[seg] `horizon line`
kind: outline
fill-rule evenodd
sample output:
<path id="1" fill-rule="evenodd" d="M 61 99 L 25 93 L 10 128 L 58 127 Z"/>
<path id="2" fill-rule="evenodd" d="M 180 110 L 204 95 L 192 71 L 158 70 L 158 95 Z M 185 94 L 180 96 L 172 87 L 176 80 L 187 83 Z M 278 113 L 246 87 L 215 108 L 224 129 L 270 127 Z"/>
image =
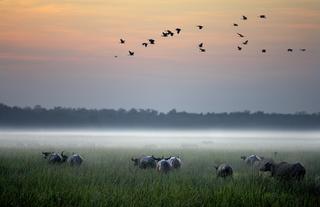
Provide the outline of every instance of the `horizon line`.
<path id="1" fill-rule="evenodd" d="M 135 110 L 139 112 L 143 110 L 147 111 L 148 110 L 154 111 L 158 113 L 158 115 L 162 113 L 164 114 L 175 113 L 180 113 L 195 114 L 199 115 L 214 114 L 224 114 L 241 113 L 254 114 L 261 113 L 270 115 L 274 114 L 285 115 L 319 115 L 320 111 L 318 112 L 308 112 L 305 110 L 301 110 L 294 112 L 288 113 L 290 112 L 269 112 L 262 110 L 251 110 L 247 109 L 243 110 L 233 111 L 213 112 L 215 111 L 207 112 L 192 112 L 184 110 L 180 110 L 175 108 L 173 108 L 167 111 L 166 112 L 151 108 L 137 108 L 133 107 L 129 108 L 125 108 L 121 107 L 117 108 L 100 108 L 78 107 L 56 106 L 51 107 L 47 107 L 43 106 L 40 104 L 36 104 L 33 106 L 21 106 L 11 105 L 11 106 L 2 102 L 0 102 L 0 107 L 3 106 L 13 108 L 15 107 L 23 109 L 31 109 L 33 110 L 39 108 L 37 109 L 53 110 L 58 108 L 65 109 L 73 109 L 77 110 L 84 109 L 89 111 L 92 110 L 96 110 L 100 111 L 105 110 L 113 110 L 118 111 L 123 110 L 126 112 L 130 112 L 131 110 Z"/>

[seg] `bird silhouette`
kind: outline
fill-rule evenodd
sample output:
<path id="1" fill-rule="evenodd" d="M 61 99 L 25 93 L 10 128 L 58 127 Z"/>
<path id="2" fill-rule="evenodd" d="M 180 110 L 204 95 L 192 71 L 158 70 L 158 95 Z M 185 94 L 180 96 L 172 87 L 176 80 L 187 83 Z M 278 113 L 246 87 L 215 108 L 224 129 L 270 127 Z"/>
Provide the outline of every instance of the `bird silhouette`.
<path id="1" fill-rule="evenodd" d="M 197 25 L 197 26 L 200 30 L 203 29 L 203 25 Z"/>
<path id="2" fill-rule="evenodd" d="M 125 42 L 125 40 L 124 39 L 120 39 L 120 44 L 124 44 Z"/>
<path id="3" fill-rule="evenodd" d="M 134 52 L 129 50 L 129 56 L 134 56 Z"/>
<path id="4" fill-rule="evenodd" d="M 238 26 L 238 24 L 236 23 L 234 23 L 233 26 Z"/>
<path id="5" fill-rule="evenodd" d="M 178 35 L 181 31 L 181 28 L 176 28 L 176 31 Z"/>
<path id="6" fill-rule="evenodd" d="M 243 20 L 247 20 L 247 17 L 243 15 L 242 18 Z"/>
<path id="7" fill-rule="evenodd" d="M 175 35 L 174 34 L 172 31 L 168 30 L 167 29 L 167 34 L 171 36 Z"/>
<path id="8" fill-rule="evenodd" d="M 150 44 L 155 44 L 155 40 L 154 39 L 150 39 L 148 40 Z"/>
<path id="9" fill-rule="evenodd" d="M 165 32 L 162 32 L 162 37 L 167 37 L 169 34 Z"/>
<path id="10" fill-rule="evenodd" d="M 301 48 L 300 51 L 305 52 L 307 50 L 305 48 Z"/>
<path id="11" fill-rule="evenodd" d="M 239 51 L 243 50 L 241 49 L 243 48 L 239 46 L 237 47 Z"/>
<path id="12" fill-rule="evenodd" d="M 145 43 L 145 42 L 141 44 L 145 47 L 147 47 L 148 43 Z"/>
<path id="13" fill-rule="evenodd" d="M 248 40 L 247 40 L 241 44 L 246 45 L 248 44 Z"/>
<path id="14" fill-rule="evenodd" d="M 293 49 L 290 48 L 286 50 L 289 52 L 293 52 Z"/>
<path id="15" fill-rule="evenodd" d="M 262 49 L 262 53 L 266 53 L 266 49 Z"/>
<path id="16" fill-rule="evenodd" d="M 203 47 L 203 43 L 201 43 L 198 45 L 201 49 Z"/>
<path id="17" fill-rule="evenodd" d="M 205 52 L 207 51 L 203 48 L 199 48 L 200 50 L 200 52 Z"/>
<path id="18" fill-rule="evenodd" d="M 239 33 L 236 33 L 240 36 L 239 37 L 243 38 L 245 36 Z"/>
<path id="19" fill-rule="evenodd" d="M 119 56 L 115 55 L 114 58 L 117 58 Z"/>
<path id="20" fill-rule="evenodd" d="M 258 17 L 263 18 L 264 18 L 265 20 L 266 16 L 267 15 L 261 15 Z"/>

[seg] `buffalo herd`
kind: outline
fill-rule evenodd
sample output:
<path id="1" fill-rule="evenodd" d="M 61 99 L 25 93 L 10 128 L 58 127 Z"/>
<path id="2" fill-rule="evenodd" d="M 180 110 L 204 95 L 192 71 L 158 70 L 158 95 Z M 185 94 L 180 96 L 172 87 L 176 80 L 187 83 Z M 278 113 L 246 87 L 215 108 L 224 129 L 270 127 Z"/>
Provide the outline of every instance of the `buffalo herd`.
<path id="1" fill-rule="evenodd" d="M 304 178 L 306 171 L 303 165 L 298 162 L 294 163 L 282 162 L 277 163 L 273 159 L 260 156 L 256 155 L 250 155 L 248 156 L 241 156 L 241 159 L 243 159 L 246 165 L 250 166 L 253 169 L 257 170 L 261 172 L 270 172 L 271 176 L 283 180 L 301 180 Z M 131 158 L 135 166 L 139 167 L 141 169 L 154 168 L 158 171 L 163 173 L 167 173 L 172 170 L 181 168 L 182 162 L 180 157 L 174 156 L 170 156 L 166 158 L 162 157 L 160 158 L 152 156 L 142 156 L 135 158 Z M 221 177 L 224 178 L 233 176 L 233 169 L 230 164 L 224 163 L 215 166 L 217 177 Z"/>
<path id="2" fill-rule="evenodd" d="M 282 162 L 276 162 L 272 159 L 256 155 L 251 155 L 247 156 L 242 156 L 240 157 L 244 162 L 247 165 L 251 167 L 251 169 L 256 170 L 260 172 L 270 172 L 271 176 L 282 180 L 303 180 L 306 173 L 306 169 L 302 164 L 298 162 L 294 163 Z M 136 166 L 141 169 L 155 169 L 159 172 L 164 173 L 168 173 L 173 170 L 181 169 L 182 163 L 180 156 L 158 157 L 153 156 L 155 155 L 147 156 L 143 155 L 135 158 L 133 156 L 131 159 L 135 167 Z M 80 154 L 74 153 L 68 156 L 62 151 L 61 153 L 57 152 L 42 152 L 43 157 L 51 164 L 67 163 L 71 166 L 79 166 L 83 163 L 84 159 Z M 222 164 L 214 166 L 216 170 L 216 175 L 223 178 L 232 177 L 234 171 L 230 164 L 222 163 Z"/>
<path id="3" fill-rule="evenodd" d="M 292 163 L 284 162 L 278 162 L 280 163 L 275 162 L 272 158 L 266 158 L 259 156 L 255 155 L 251 155 L 249 156 L 241 156 L 241 159 L 243 159 L 247 165 L 251 166 L 253 168 L 251 169 L 256 169 L 260 171 L 261 172 L 270 172 L 272 177 L 274 177 L 283 180 L 301 180 L 304 178 L 306 171 L 305 167 L 299 162 Z"/>
<path id="4" fill-rule="evenodd" d="M 182 163 L 180 158 L 178 157 L 172 156 L 165 158 L 163 157 L 159 158 L 153 156 L 153 155 L 151 156 L 141 156 L 137 158 L 131 158 L 131 159 L 136 167 L 137 166 L 142 169 L 150 168 L 154 168 L 158 171 L 160 172 L 167 173 L 171 170 L 180 168 Z"/>
<path id="5" fill-rule="evenodd" d="M 44 159 L 48 160 L 48 163 L 53 164 L 65 163 L 66 162 L 70 164 L 70 166 L 80 166 L 83 161 L 83 159 L 81 155 L 74 153 L 73 153 L 69 156 L 65 155 L 63 150 L 61 153 L 55 152 L 42 152 Z"/>

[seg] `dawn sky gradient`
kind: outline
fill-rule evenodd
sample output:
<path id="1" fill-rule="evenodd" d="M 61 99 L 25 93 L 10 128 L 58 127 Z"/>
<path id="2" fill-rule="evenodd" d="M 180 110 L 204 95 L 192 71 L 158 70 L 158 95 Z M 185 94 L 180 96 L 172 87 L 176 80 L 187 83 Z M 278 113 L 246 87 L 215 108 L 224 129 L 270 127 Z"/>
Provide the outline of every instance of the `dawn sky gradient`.
<path id="1" fill-rule="evenodd" d="M 31 106 L 38 104 L 47 107 L 57 106 L 99 108 L 151 108 L 165 112 L 173 108 L 194 112 L 219 112 L 223 111 L 262 110 L 269 112 L 294 112 L 299 111 L 320 112 L 320 0 L 161 0 L 157 1 L 141 0 L 0 0 L 0 102 L 10 105 Z M 182 28 L 181 35 L 166 39 L 161 37 L 161 32 L 167 29 L 174 30 L 177 26 Z M 244 40 L 236 36 L 237 31 L 248 37 L 249 43 L 240 53 L 236 47 Z M 156 45 L 145 48 L 140 44 L 150 38 L 156 39 Z M 203 41 L 207 53 L 200 53 L 196 45 Z M 136 52 L 135 57 L 127 57 L 128 49 Z M 125 38 L 128 44 L 120 45 L 119 38 Z M 200 31 L 194 26 L 201 24 L 206 27 Z M 267 19 L 258 19 L 259 14 L 265 14 Z M 249 16 L 247 21 L 240 20 L 242 15 Z M 268 49 L 266 55 L 260 52 L 262 48 Z M 294 48 L 294 53 L 288 53 L 287 48 Z M 299 52 L 298 48 L 306 48 L 307 52 Z M 238 23 L 240 27 L 233 27 L 233 23 Z"/>

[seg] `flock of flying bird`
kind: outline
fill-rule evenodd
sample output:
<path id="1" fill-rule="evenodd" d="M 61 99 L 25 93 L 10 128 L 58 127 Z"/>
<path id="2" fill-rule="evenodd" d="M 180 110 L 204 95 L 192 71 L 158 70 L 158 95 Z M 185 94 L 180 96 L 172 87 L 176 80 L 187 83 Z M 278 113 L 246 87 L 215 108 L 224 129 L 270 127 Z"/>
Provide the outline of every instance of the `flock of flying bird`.
<path id="1" fill-rule="evenodd" d="M 267 18 L 266 15 L 259 15 L 260 20 L 261 19 L 265 19 Z M 237 35 L 241 38 L 245 38 L 245 35 L 241 34 L 242 33 L 237 33 Z M 247 45 L 249 40 L 248 39 L 246 40 L 243 42 L 242 41 L 242 45 L 245 45 L 243 46 Z M 242 20 L 246 21 L 248 18 L 248 17 L 243 15 L 242 18 Z M 242 46 L 237 46 L 237 48 L 240 52 L 243 48 Z M 292 48 L 288 48 L 287 51 L 289 52 L 293 52 L 293 49 Z M 267 51 L 266 49 L 262 49 L 261 51 L 262 53 L 266 53 Z M 238 27 L 240 25 L 236 23 L 233 24 L 234 27 Z M 306 50 L 305 48 L 301 48 L 300 51 L 305 52 Z"/>
<path id="2" fill-rule="evenodd" d="M 167 31 L 162 32 L 162 37 L 171 37 L 175 35 L 175 34 L 178 35 L 181 33 L 182 29 L 180 28 L 176 28 L 174 32 L 170 30 L 165 30 Z M 154 40 L 156 39 L 148 39 L 148 41 L 142 43 L 142 46 L 147 47 L 149 46 L 147 45 L 154 45 L 156 41 Z M 198 44 L 200 52 L 203 52 L 207 51 L 203 48 L 203 43 Z M 130 50 L 129 49 L 128 54 L 130 56 L 134 56 L 135 52 Z M 121 44 L 125 44 L 126 42 L 126 40 L 121 38 L 119 43 Z M 204 26 L 202 25 L 197 25 L 197 28 L 200 30 L 202 30 Z M 116 54 L 115 58 L 119 57 Z"/>
<path id="3" fill-rule="evenodd" d="M 175 35 L 179 35 L 181 33 L 182 29 L 180 28 L 176 28 L 174 32 L 170 30 L 165 30 L 167 31 L 162 32 L 162 37 L 171 37 Z M 149 46 L 147 45 L 154 45 L 156 41 L 154 40 L 156 39 L 148 39 L 147 41 L 142 43 L 142 46 L 147 47 Z M 240 52 L 243 48 L 243 47 L 247 45 L 249 41 L 247 38 L 244 42 L 241 42 L 241 46 L 239 45 L 238 44 L 237 48 Z M 198 44 L 198 48 L 200 52 L 206 52 L 206 50 L 204 47 L 204 43 L 202 42 Z M 129 56 L 134 56 L 135 52 L 131 50 L 129 50 L 128 53 Z M 119 43 L 121 44 L 125 44 L 126 42 L 126 40 L 122 38 L 121 38 Z M 241 20 L 245 21 L 248 20 L 248 17 L 243 15 L 242 16 Z M 246 36 L 240 33 L 237 33 L 238 37 L 243 38 L 247 37 Z M 267 18 L 266 15 L 259 15 L 258 17 L 261 19 L 265 19 Z M 205 27 L 202 25 L 197 25 L 198 30 L 201 30 Z M 287 52 L 293 52 L 294 49 L 288 47 Z M 307 51 L 306 50 L 305 48 L 300 48 L 299 50 L 303 52 Z M 240 25 L 237 23 L 233 23 L 234 28 L 235 27 L 237 27 Z M 261 49 L 262 54 L 263 53 L 265 53 L 268 51 L 265 49 Z M 115 55 L 114 57 L 116 58 L 119 56 Z"/>

